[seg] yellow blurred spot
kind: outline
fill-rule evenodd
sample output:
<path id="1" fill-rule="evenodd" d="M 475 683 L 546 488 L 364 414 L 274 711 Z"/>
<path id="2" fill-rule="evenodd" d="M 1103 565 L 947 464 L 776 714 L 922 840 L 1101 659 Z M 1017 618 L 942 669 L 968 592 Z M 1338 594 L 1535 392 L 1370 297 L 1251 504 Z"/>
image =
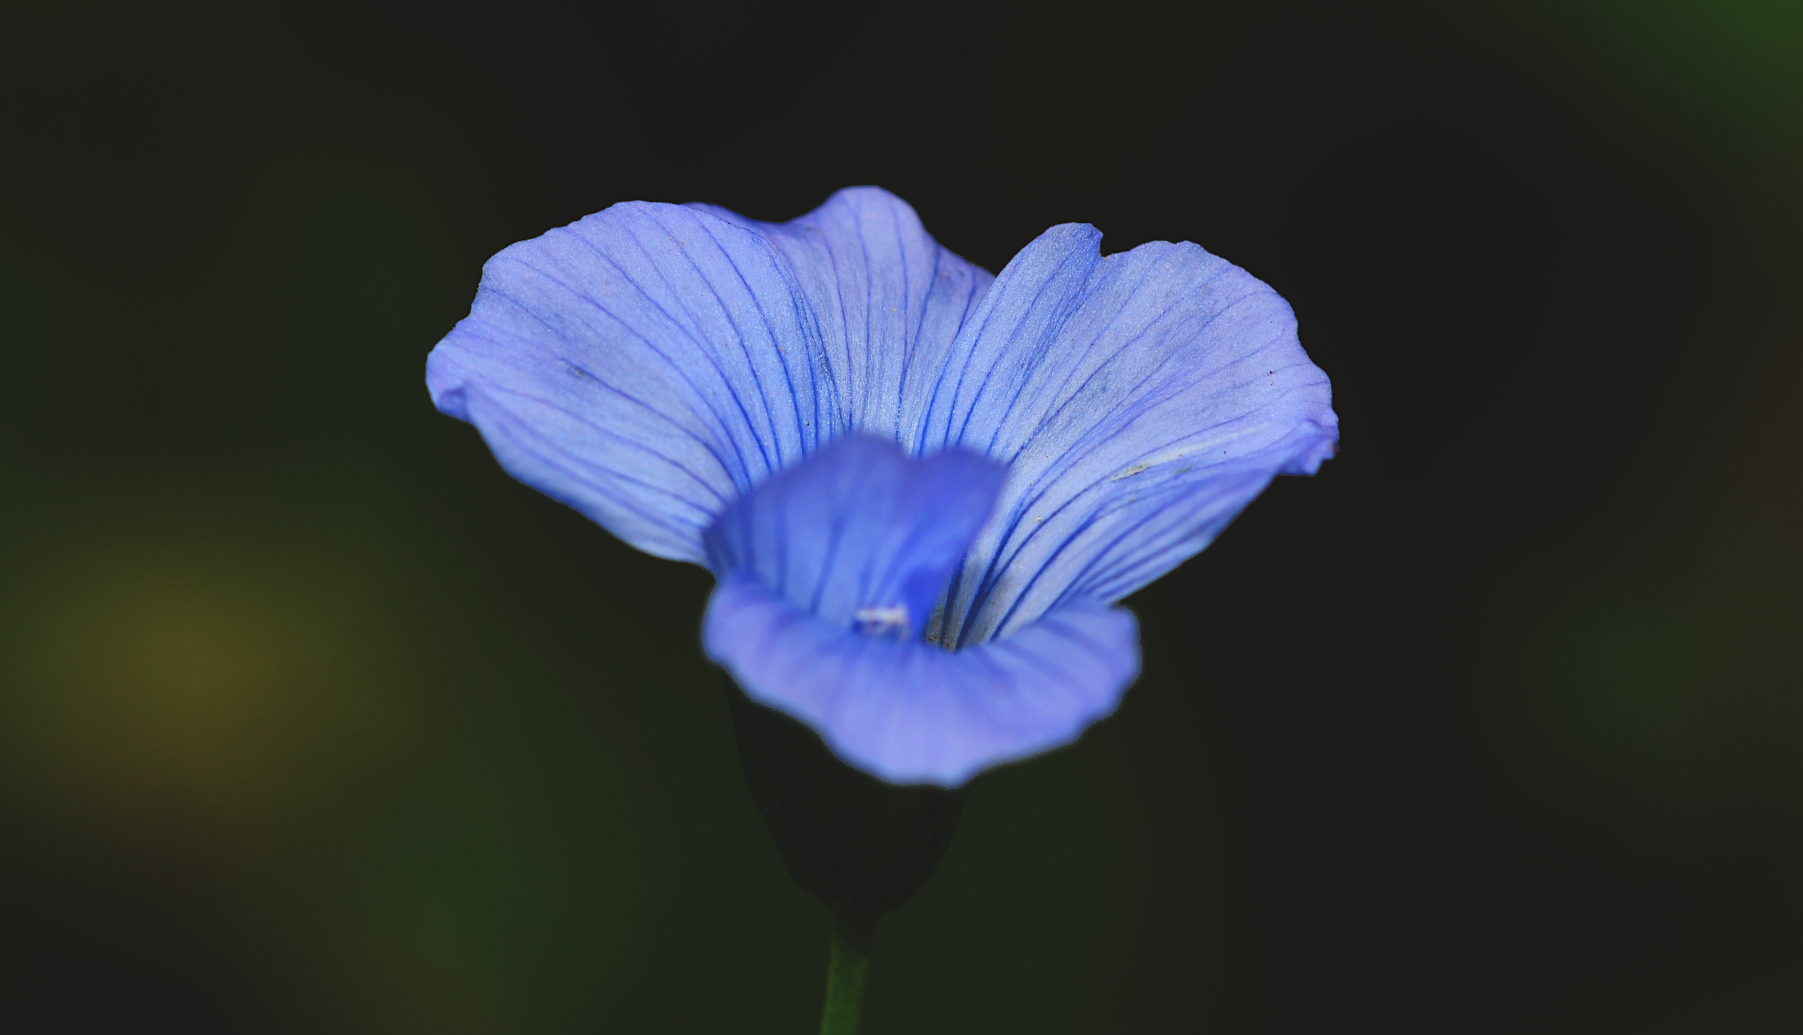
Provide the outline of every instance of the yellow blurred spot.
<path id="1" fill-rule="evenodd" d="M 247 550 L 174 543 L 150 544 L 140 550 L 63 558 L 12 592 L 7 611 L 23 616 L 7 634 L 1 671 L 13 688 L 0 708 L 10 759 L 1 765 L 38 792 L 131 826 L 191 818 L 247 820 L 327 770 L 323 763 L 369 720 L 382 681 L 376 677 L 382 651 L 372 649 L 369 589 L 349 565 L 291 552 L 274 542 Z"/>

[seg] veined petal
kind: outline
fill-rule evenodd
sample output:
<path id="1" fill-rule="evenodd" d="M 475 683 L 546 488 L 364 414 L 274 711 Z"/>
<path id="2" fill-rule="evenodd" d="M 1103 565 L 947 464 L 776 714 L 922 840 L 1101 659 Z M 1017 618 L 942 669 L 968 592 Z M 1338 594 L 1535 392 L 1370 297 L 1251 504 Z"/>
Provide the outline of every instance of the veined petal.
<path id="1" fill-rule="evenodd" d="M 918 424 L 917 406 L 927 395 L 913 386 L 937 376 L 960 329 L 995 277 L 947 250 L 926 232 L 912 206 L 876 186 L 839 190 L 821 207 L 786 224 L 752 221 L 717 206 L 695 206 L 763 235 L 788 260 L 792 274 L 817 315 L 820 336 L 844 411 L 846 428 L 900 440 L 903 428 Z"/>
<path id="2" fill-rule="evenodd" d="M 942 366 L 960 327 L 994 277 L 936 244 L 907 203 L 876 187 L 841 190 L 814 212 L 783 225 L 751 221 L 716 206 L 626 203 L 509 248 L 489 260 L 473 309 L 428 359 L 428 388 L 441 411 L 475 423 L 503 466 L 518 478 L 581 511 L 628 542 L 658 556 L 701 562 L 700 530 L 748 488 L 841 434 L 861 429 L 893 438 L 919 420 L 903 403 L 925 398 L 913 385 Z"/>
<path id="3" fill-rule="evenodd" d="M 805 612 L 840 628 L 867 627 L 870 634 L 918 639 L 937 600 L 990 512 L 1006 472 L 1000 465 L 964 450 L 947 450 L 921 460 L 910 458 L 893 441 L 853 434 L 829 444 L 798 465 L 776 475 L 733 504 L 705 533 L 708 565 L 718 575 L 746 574 Z"/>
<path id="4" fill-rule="evenodd" d="M 1278 473 L 1311 474 L 1335 451 L 1338 434 L 1328 379 L 1300 348 L 1293 311 L 1269 286 L 1193 244 L 1150 243 L 1103 259 L 1094 227 L 1072 223 L 1048 230 L 1010 262 L 968 320 L 909 434 L 915 451 L 963 446 L 1011 467 L 994 519 L 976 541 L 947 598 L 944 638 L 950 644 L 973 644 L 1023 628 L 1070 600 L 1112 602 L 1136 590 L 1200 550 Z"/>
<path id="5" fill-rule="evenodd" d="M 503 466 L 514 476 L 577 509 L 640 549 L 660 556 L 702 562 L 701 533 L 734 498 L 838 433 L 844 422 L 816 320 L 784 260 L 760 234 L 690 207 L 634 202 L 622 204 L 498 253 L 487 264 L 470 314 L 432 351 L 427 368 L 428 389 L 440 410 L 475 424 Z"/>
<path id="6" fill-rule="evenodd" d="M 846 762 L 890 782 L 959 786 L 981 769 L 1069 743 L 1093 722 L 1111 712 L 1138 672 L 1137 626 L 1131 614 L 1123 609 L 1082 602 L 1070 604 L 1006 637 L 952 653 L 924 641 L 875 639 L 808 613 L 745 573 L 724 578 L 712 596 L 702 630 L 707 654 L 727 669 L 749 697 L 809 724 Z"/>

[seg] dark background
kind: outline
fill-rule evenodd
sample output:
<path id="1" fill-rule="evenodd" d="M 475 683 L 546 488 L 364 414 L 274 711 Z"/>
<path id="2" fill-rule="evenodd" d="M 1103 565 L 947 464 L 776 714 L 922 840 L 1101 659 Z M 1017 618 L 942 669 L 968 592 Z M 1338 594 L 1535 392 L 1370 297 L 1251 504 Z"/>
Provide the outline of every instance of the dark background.
<path id="1" fill-rule="evenodd" d="M 1791 2 L 1568 1 L 1509 5 L 1099 5 L 717 14 L 674 3 L 555 16 L 497 4 L 481 17 L 308 8 L 15 11 L 0 50 L 5 126 L 0 457 L 0 1027 L 9 1031 L 362 1032 L 811 1031 L 818 1014 L 827 921 L 787 880 L 740 779 L 719 678 L 697 649 L 705 573 L 642 556 L 502 474 L 471 429 L 433 412 L 422 385 L 424 353 L 466 310 L 487 255 L 622 199 L 711 200 L 763 219 L 798 216 L 842 185 L 877 182 L 912 202 L 940 241 L 992 271 L 1051 223 L 1092 221 L 1117 251 L 1150 239 L 1194 240 L 1271 282 L 1298 310 L 1305 347 L 1333 379 L 1344 449 L 1317 477 L 1277 483 L 1206 553 L 1128 601 L 1144 623 L 1145 674 L 1118 712 L 1075 747 L 982 776 L 937 881 L 882 931 L 868 1001 L 868 1032 L 1770 1032 L 1803 1030 L 1803 502 L 1797 393 L 1803 378 L 1803 7 Z"/>

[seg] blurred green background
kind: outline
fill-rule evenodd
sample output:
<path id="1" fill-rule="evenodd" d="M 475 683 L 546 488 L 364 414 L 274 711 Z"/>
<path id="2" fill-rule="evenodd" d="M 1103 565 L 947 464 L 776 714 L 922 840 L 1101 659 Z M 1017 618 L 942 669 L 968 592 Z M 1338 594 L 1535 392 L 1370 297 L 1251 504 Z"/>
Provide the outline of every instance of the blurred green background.
<path id="1" fill-rule="evenodd" d="M 10 1031 L 367 1032 L 808 1031 L 817 1018 L 827 920 L 787 879 L 738 775 L 720 679 L 698 652 L 705 573 L 641 556 L 501 474 L 472 430 L 430 409 L 422 359 L 467 307 L 488 254 L 623 199 L 710 200 L 765 219 L 798 216 L 841 185 L 878 182 L 912 201 L 941 242 L 992 270 L 1053 222 L 1093 221 L 1116 251 L 1150 239 L 1192 239 L 1250 269 L 1293 301 L 1309 351 L 1334 379 L 1344 450 L 1316 479 L 1281 481 L 1206 553 L 1129 601 L 1144 623 L 1145 674 L 1120 711 L 1073 748 L 982 776 L 936 882 L 882 931 L 867 1005 L 868 1032 L 1770 1032 L 1803 1030 L 1803 420 L 1803 4 L 1574 1 L 1568 3 L 901 8 L 865 15 L 657 6 L 430 14 L 368 7 L 59 7 L 15 12 L 0 48 L 5 119 L 0 549 L 0 1028 Z"/>

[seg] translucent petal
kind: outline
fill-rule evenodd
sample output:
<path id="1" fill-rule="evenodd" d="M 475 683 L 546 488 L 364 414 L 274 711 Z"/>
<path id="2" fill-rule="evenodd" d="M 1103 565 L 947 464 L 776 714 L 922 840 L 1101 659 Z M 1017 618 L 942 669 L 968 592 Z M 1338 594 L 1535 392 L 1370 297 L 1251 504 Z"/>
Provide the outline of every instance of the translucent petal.
<path id="1" fill-rule="evenodd" d="M 1073 223 L 1048 230 L 1007 265 L 962 330 L 909 435 L 915 452 L 962 446 L 1011 465 L 995 518 L 976 541 L 949 595 L 942 635 L 949 644 L 977 643 L 1028 625 L 1069 600 L 1114 601 L 1151 581 L 1204 547 L 1277 473 L 1310 474 L 1336 449 L 1338 434 L 1328 380 L 1301 349 L 1291 308 L 1263 282 L 1193 244 L 1150 243 L 1103 259 L 1096 229 Z"/>
<path id="2" fill-rule="evenodd" d="M 657 555 L 700 562 L 700 533 L 737 495 L 806 454 L 841 425 L 838 401 L 811 312 L 797 290 L 787 264 L 760 236 L 700 211 L 678 206 L 629 202 L 504 250 L 488 261 L 471 313 L 435 348 L 428 361 L 427 385 L 439 409 L 475 424 L 503 466 L 523 481 L 580 510 L 633 545 Z"/>
<path id="3" fill-rule="evenodd" d="M 927 233 L 912 207 L 892 194 L 875 186 L 842 189 L 815 211 L 784 224 L 751 221 L 716 206 L 696 206 L 760 233 L 788 259 L 795 278 L 819 318 L 819 331 L 849 429 L 900 439 L 902 430 L 919 422 L 918 407 L 928 394 L 918 386 L 935 376 L 948 357 L 954 338 L 995 277 L 942 247 Z"/>
<path id="4" fill-rule="evenodd" d="M 907 204 L 874 187 L 841 191 L 818 210 L 788 224 L 761 224 L 713 207 L 625 203 L 499 253 L 487 265 L 472 311 L 434 350 L 428 361 L 428 388 L 440 410 L 475 424 L 509 473 L 586 514 L 633 545 L 660 556 L 702 562 L 701 532 L 734 498 L 832 438 L 862 428 L 895 437 L 908 385 L 942 364 L 959 327 L 993 277 L 934 243 Z"/>

